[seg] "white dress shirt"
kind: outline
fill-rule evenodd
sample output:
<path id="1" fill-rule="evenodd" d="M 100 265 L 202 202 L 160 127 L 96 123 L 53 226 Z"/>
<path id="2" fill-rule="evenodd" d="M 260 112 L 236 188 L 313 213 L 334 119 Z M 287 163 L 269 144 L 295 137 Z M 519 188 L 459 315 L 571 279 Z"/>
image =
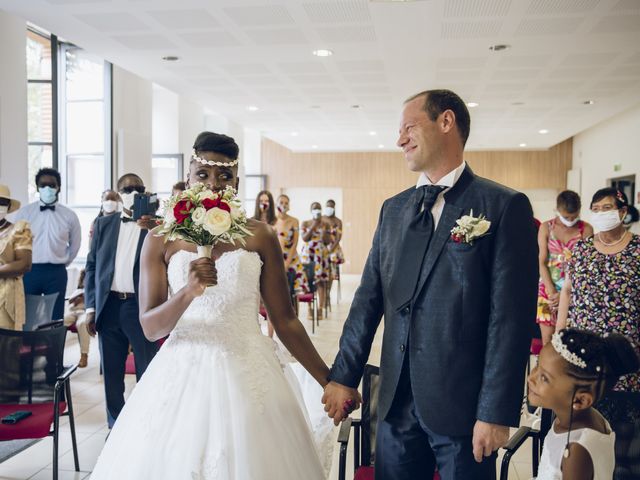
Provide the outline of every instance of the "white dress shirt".
<path id="1" fill-rule="evenodd" d="M 418 188 L 426 185 L 437 185 L 447 187 L 441 192 L 439 194 L 431 210 L 434 223 L 434 231 L 437 227 L 445 204 L 444 194 L 452 188 L 461 176 L 466 166 L 466 162 L 463 161 L 461 165 L 444 176 L 435 184 L 423 173 L 420 175 L 416 187 Z"/>
<path id="2" fill-rule="evenodd" d="M 23 219 L 29 223 L 33 235 L 32 262 L 36 264 L 57 264 L 70 265 L 75 258 L 81 246 L 81 228 L 79 220 L 75 212 L 66 206 L 56 203 L 55 210 L 48 210 L 40 211 L 41 201 L 36 201 L 23 207 L 9 217 L 13 223 Z"/>
<path id="3" fill-rule="evenodd" d="M 135 293 L 134 284 L 133 273 L 137 248 L 141 231 L 140 227 L 134 222 L 122 222 L 120 226 L 116 250 L 114 272 L 111 288 L 112 291 L 131 293 Z"/>

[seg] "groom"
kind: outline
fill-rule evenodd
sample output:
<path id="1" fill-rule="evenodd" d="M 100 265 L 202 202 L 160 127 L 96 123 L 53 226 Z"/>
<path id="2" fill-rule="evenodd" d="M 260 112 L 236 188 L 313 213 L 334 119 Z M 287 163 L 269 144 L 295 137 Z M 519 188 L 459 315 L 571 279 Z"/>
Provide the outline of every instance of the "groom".
<path id="1" fill-rule="evenodd" d="M 327 413 L 338 422 L 348 414 L 370 352 L 371 344 L 383 314 L 385 321 L 381 360 L 375 469 L 377 479 L 431 479 L 436 465 L 443 480 L 495 479 L 495 451 L 506 443 L 510 427 L 518 425 L 526 361 L 536 307 L 537 245 L 531 206 L 525 195 L 475 175 L 462 158 L 470 127 L 470 115 L 462 99 L 449 90 L 432 90 L 417 94 L 404 103 L 397 145 L 402 148 L 410 171 L 421 172 L 417 186 L 384 201 L 368 259 L 340 340 L 340 349 L 333 365 L 323 399 Z"/>

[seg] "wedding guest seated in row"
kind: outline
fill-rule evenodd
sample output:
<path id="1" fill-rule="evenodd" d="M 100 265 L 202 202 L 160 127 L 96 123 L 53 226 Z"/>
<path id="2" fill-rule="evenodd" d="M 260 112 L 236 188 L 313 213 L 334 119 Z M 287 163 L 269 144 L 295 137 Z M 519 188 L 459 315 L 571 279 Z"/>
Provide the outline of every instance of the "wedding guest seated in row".
<path id="1" fill-rule="evenodd" d="M 558 195 L 556 201 L 556 217 L 542 224 L 538 231 L 540 283 L 539 284 L 538 293 L 537 316 L 536 320 L 539 325 L 543 344 L 548 343 L 555 329 L 560 292 L 565 279 L 564 270 L 564 263 L 571 255 L 571 251 L 576 242 L 593 235 L 593 229 L 589 224 L 580 219 L 581 201 L 578 194 L 567 189 Z"/>
<path id="2" fill-rule="evenodd" d="M 561 294 L 557 327 L 558 331 L 566 326 L 590 331 L 601 335 L 617 333 L 626 337 L 640 355 L 640 237 L 626 230 L 622 222 L 628 211 L 627 198 L 615 188 L 604 188 L 595 193 L 590 204 L 591 214 L 590 221 L 597 233 L 591 237 L 577 242 L 565 267 L 565 281 Z M 608 421 L 616 434 L 616 458 L 615 479 L 640 478 L 640 374 L 636 372 L 621 377 L 615 384 L 614 388 L 597 403 L 596 407 Z"/>
<path id="3" fill-rule="evenodd" d="M 21 330 L 25 321 L 25 300 L 22 276 L 31 269 L 32 257 L 31 252 L 32 244 L 32 236 L 28 223 L 22 220 L 12 223 L 6 219 L 6 215 L 20 209 L 20 202 L 12 198 L 9 187 L 5 185 L 0 185 L 0 328 L 12 330 Z"/>
<path id="4" fill-rule="evenodd" d="M 39 194 L 39 200 L 23 207 L 15 213 L 11 220 L 15 222 L 23 220 L 29 223 L 33 235 L 32 268 L 24 277 L 25 294 L 36 295 L 58 293 L 52 315 L 53 320 L 63 319 L 65 296 L 67 281 L 67 268 L 76 257 L 81 245 L 81 227 L 76 212 L 58 202 L 61 188 L 60 172 L 52 168 L 42 168 L 36 173 L 35 181 Z"/>
<path id="5" fill-rule="evenodd" d="M 330 267 L 330 272 L 327 283 L 326 302 L 330 304 L 330 296 L 332 288 L 332 284 L 334 280 L 339 280 L 340 272 L 340 265 L 344 264 L 345 260 L 341 245 L 343 227 L 342 220 L 335 215 L 336 208 L 336 204 L 334 200 L 330 199 L 326 203 L 323 213 L 323 218 L 331 225 L 329 233 L 330 237 L 330 242 L 328 248 Z"/>
<path id="6" fill-rule="evenodd" d="M 122 176 L 117 182 L 118 190 L 123 206 L 123 212 L 96 218 L 94 226 L 94 231 L 85 271 L 85 301 L 88 331 L 93 336 L 98 332 L 105 389 L 108 427 L 112 427 L 124 405 L 124 380 L 126 359 L 131 345 L 135 356 L 136 378 L 140 379 L 157 351 L 157 343 L 146 340 L 140 324 L 137 295 L 138 287 L 140 253 L 147 231 L 155 226 L 155 221 L 149 217 L 135 221 L 132 217 L 135 193 L 145 193 L 145 185 L 137 174 L 129 173 Z"/>
<path id="7" fill-rule="evenodd" d="M 87 327 L 84 300 L 84 283 L 85 271 L 82 269 L 78 282 L 77 288 L 70 296 L 65 306 L 64 325 L 67 327 L 74 325 L 77 332 L 81 356 L 78 365 L 79 368 L 85 368 L 88 364 L 88 357 L 90 342 L 90 336 Z"/>
<path id="8" fill-rule="evenodd" d="M 552 410 L 556 418 L 545 439 L 538 472 L 537 480 L 580 479 L 609 480 L 613 478 L 615 461 L 614 446 L 618 433 L 595 407 L 599 400 L 609 392 L 620 376 L 639 371 L 640 360 L 630 342 L 622 335 L 615 333 L 605 337 L 584 330 L 566 329 L 552 335 L 552 339 L 541 351 L 538 365 L 530 374 L 528 380 L 528 399 L 531 404 Z"/>
<path id="9" fill-rule="evenodd" d="M 319 202 L 313 202 L 311 205 L 311 211 L 312 219 L 303 221 L 301 228 L 301 234 L 304 242 L 301 253 L 301 260 L 303 264 L 314 263 L 315 282 L 317 287 L 320 305 L 324 307 L 326 300 L 327 284 L 330 274 L 329 251 L 327 247 L 331 242 L 331 225 L 327 220 L 322 217 L 322 208 Z M 318 310 L 318 318 L 323 319 L 323 307 Z M 310 304 L 308 315 L 311 319 L 313 315 L 312 309 Z"/>

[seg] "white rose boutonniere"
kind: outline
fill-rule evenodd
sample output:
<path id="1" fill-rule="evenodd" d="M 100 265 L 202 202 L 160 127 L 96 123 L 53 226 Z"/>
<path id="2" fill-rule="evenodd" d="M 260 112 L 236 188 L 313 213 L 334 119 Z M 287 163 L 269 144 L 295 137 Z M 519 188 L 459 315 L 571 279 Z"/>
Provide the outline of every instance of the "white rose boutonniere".
<path id="1" fill-rule="evenodd" d="M 456 221 L 457 225 L 451 230 L 451 239 L 457 243 L 464 243 L 473 244 L 473 241 L 486 235 L 491 225 L 484 215 L 480 215 L 477 217 L 473 217 L 473 210 L 471 210 L 469 215 L 464 215 Z"/>

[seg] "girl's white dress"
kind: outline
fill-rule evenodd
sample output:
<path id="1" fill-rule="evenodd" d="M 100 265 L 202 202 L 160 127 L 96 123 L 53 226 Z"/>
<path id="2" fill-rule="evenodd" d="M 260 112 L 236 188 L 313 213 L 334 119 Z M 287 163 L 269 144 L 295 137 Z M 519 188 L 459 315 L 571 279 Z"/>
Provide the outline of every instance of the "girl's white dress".
<path id="1" fill-rule="evenodd" d="M 198 480 L 288 480 L 320 480 L 326 478 L 323 465 L 330 456 L 326 450 L 319 454 L 317 443 L 328 446 L 326 439 L 331 432 L 321 420 L 317 424 L 323 435 L 315 439 L 294 372 L 279 361 L 274 342 L 261 334 L 258 322 L 259 284 L 262 262 L 257 253 L 239 249 L 222 255 L 217 261 L 218 283 L 192 302 L 128 399 L 106 443 L 91 477 L 92 480 L 141 480 L 145 479 Z M 177 291 L 186 284 L 190 262 L 196 257 L 194 253 L 179 251 L 172 256 L 168 268 L 170 290 Z M 321 389 L 317 386 L 318 395 L 314 409 L 321 412 Z"/>

